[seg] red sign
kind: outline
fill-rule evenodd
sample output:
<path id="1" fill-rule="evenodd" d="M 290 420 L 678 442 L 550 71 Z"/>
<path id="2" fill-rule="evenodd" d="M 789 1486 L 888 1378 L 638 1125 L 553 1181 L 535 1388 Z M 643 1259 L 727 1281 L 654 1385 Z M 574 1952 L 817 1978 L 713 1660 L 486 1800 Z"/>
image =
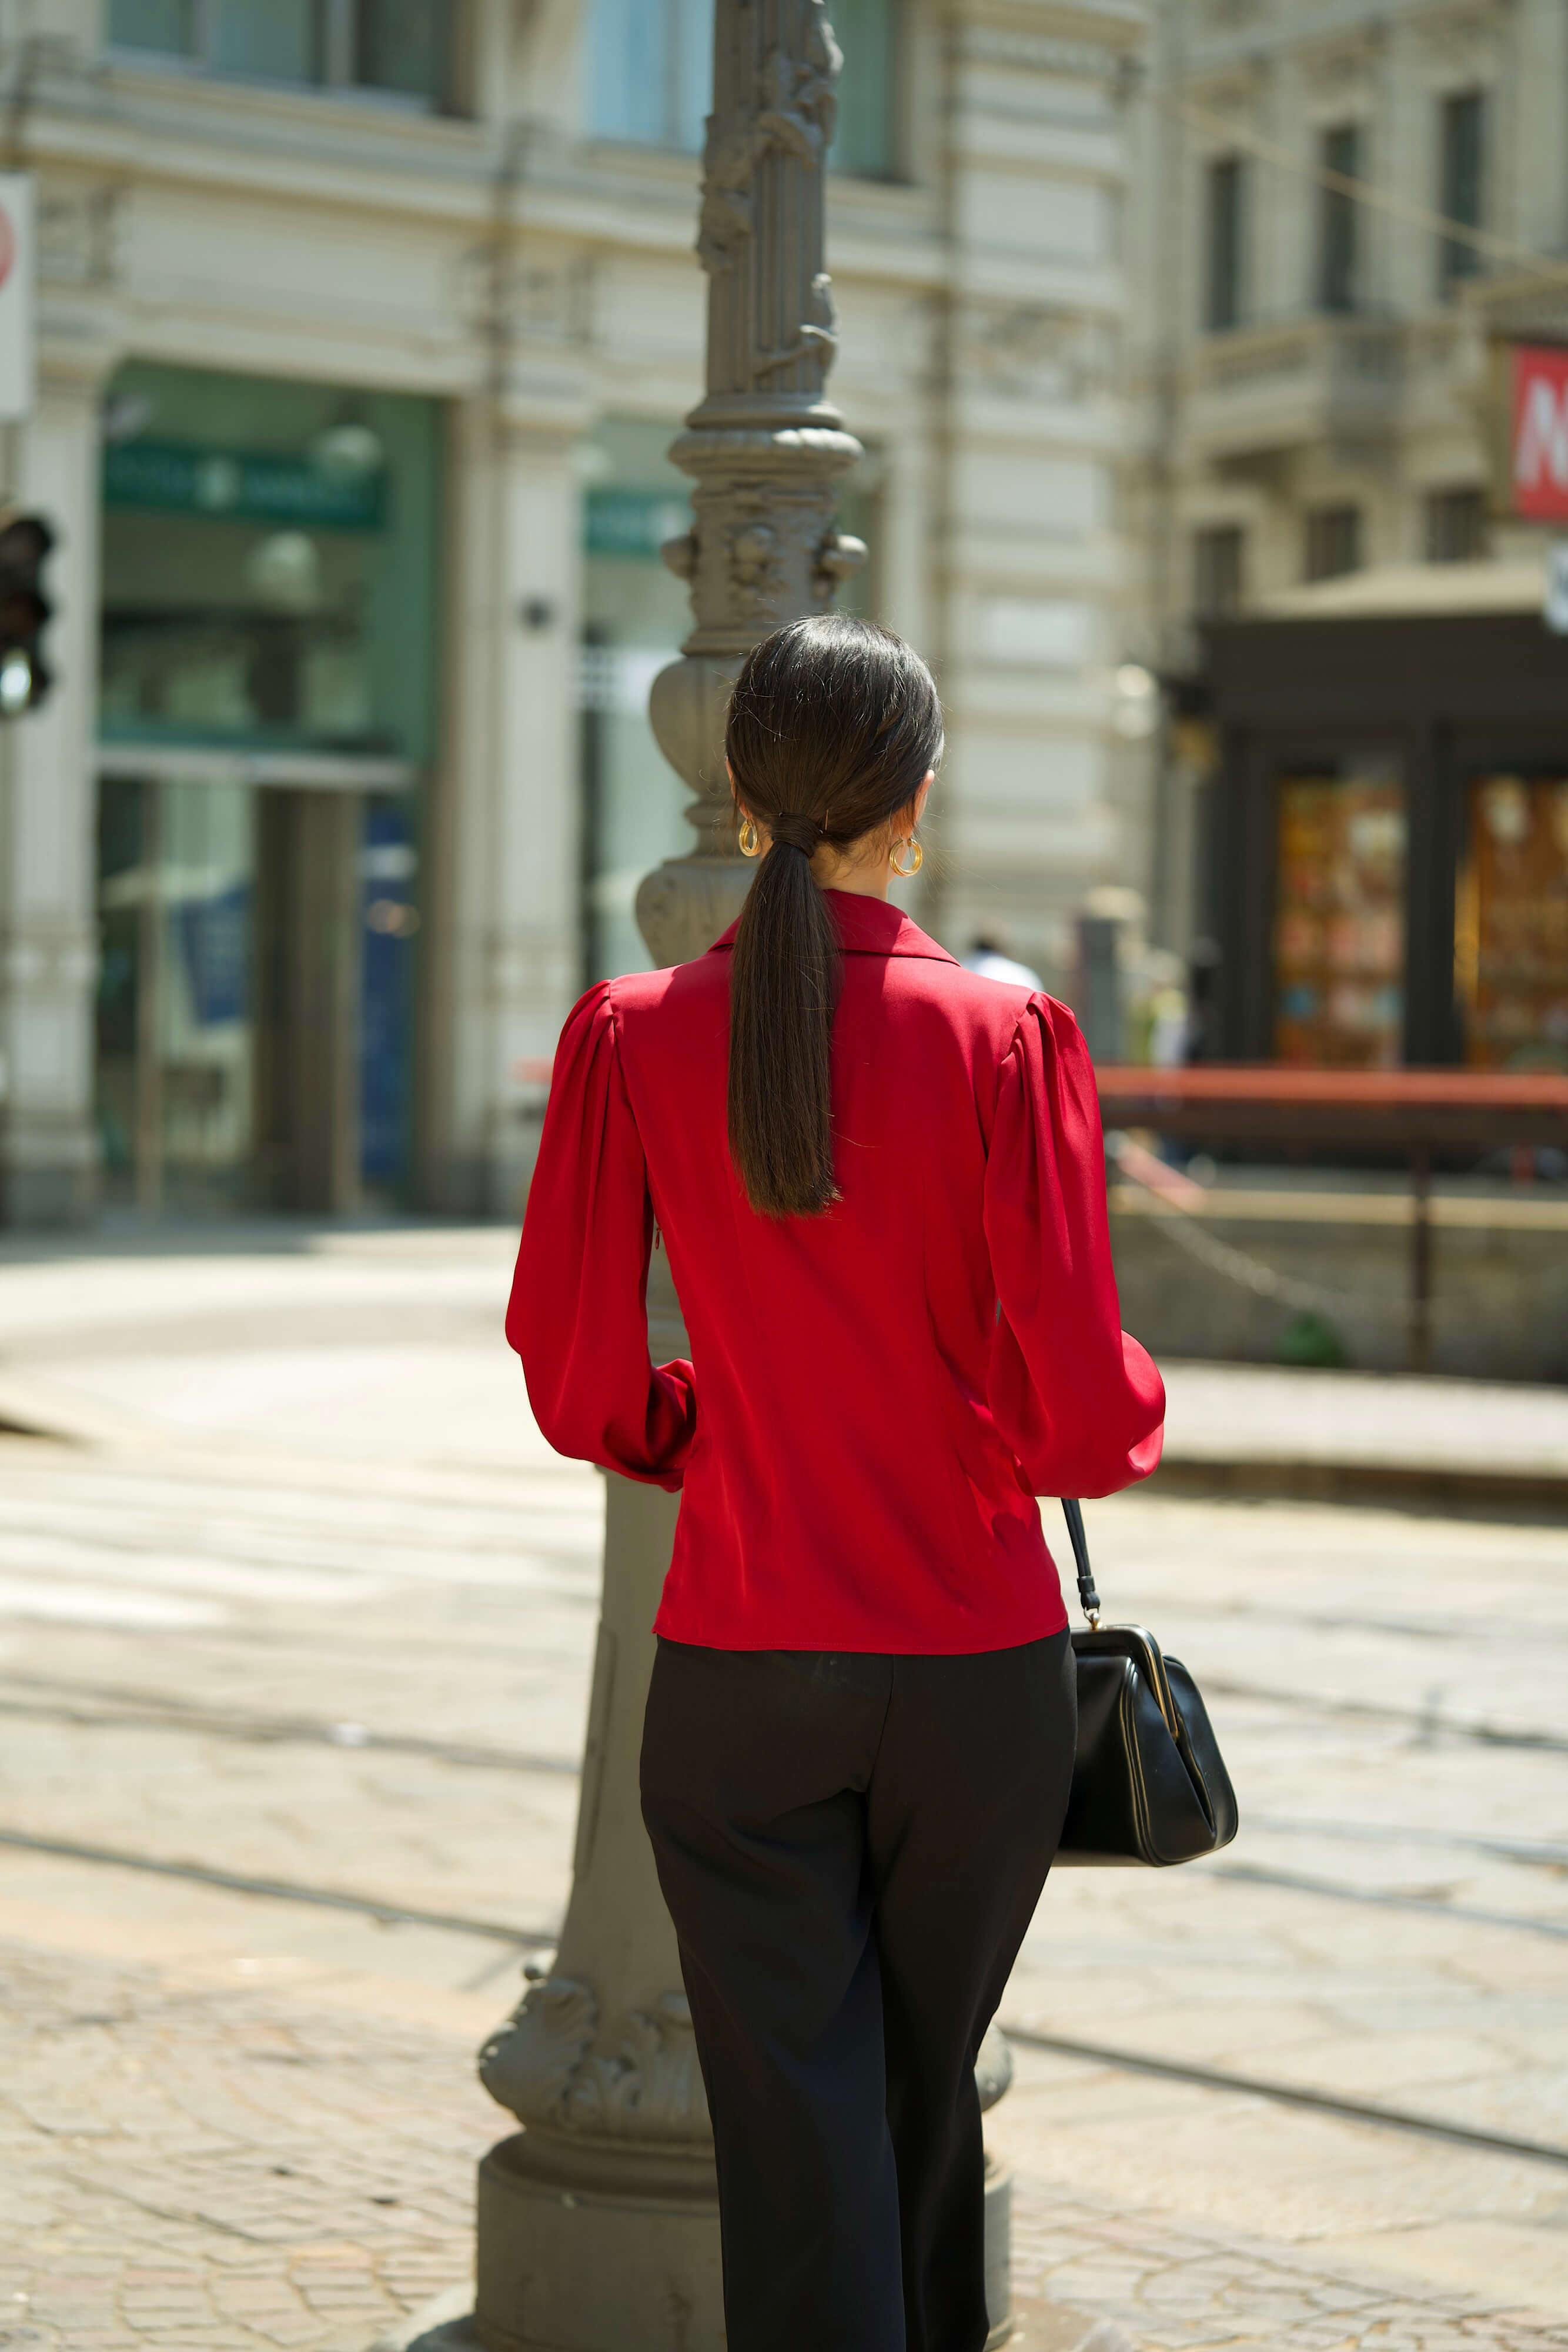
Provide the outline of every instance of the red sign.
<path id="1" fill-rule="evenodd" d="M 1552 520 L 1568 520 L 1568 348 L 1517 346 L 1514 352 L 1514 385 L 1511 463 L 1514 511 L 1521 516 Z"/>

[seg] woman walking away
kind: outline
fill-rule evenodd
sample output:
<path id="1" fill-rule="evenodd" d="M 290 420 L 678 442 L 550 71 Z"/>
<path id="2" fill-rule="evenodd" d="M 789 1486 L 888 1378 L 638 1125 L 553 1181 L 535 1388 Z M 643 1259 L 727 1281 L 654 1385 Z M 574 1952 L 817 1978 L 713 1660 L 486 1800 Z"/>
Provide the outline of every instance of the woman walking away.
<path id="1" fill-rule="evenodd" d="M 692 964 L 598 984 L 571 1013 L 560 1045 L 507 1320 L 541 1429 L 558 1450 L 683 1493 L 643 1733 L 642 1804 L 679 1945 L 716 2138 L 728 2352 L 979 2352 L 984 2341 L 982 2140 L 973 2065 L 1056 1850 L 1074 1757 L 1076 1686 L 1064 1608 L 1034 1496 L 1109 1494 L 1156 1466 L 1164 1389 L 1147 1356 L 1119 1327 L 1094 1076 L 1072 1017 L 1046 995 L 971 975 L 886 901 L 889 876 L 919 866 L 915 833 L 942 750 L 941 711 L 928 670 L 899 638 L 867 622 L 831 614 L 789 625 L 752 650 L 734 688 L 726 743 L 742 848 L 761 860 L 739 923 Z M 650 1366 L 643 1290 L 654 1234 L 662 1234 L 690 1336 L 692 1360 Z"/>

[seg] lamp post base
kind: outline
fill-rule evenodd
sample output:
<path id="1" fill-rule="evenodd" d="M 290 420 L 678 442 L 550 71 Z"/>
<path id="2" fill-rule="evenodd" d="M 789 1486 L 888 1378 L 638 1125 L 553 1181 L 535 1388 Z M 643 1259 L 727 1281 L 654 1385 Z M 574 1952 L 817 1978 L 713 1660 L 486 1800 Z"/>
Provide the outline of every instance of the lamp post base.
<path id="1" fill-rule="evenodd" d="M 478 2183 L 479 2254 L 473 2336 L 455 2338 L 492 2352 L 723 2352 L 726 2342 L 716 2185 L 711 2162 L 673 2158 L 652 2179 L 646 2153 L 561 2143 L 547 2133 L 529 2130 L 500 2143 L 481 2162 Z M 991 2325 L 986 2352 L 1005 2344 L 1014 2332 L 1010 2303 L 1010 2170 L 988 2156 L 985 2188 L 986 2289 Z"/>
<path id="2" fill-rule="evenodd" d="M 986 2302 L 990 2325 L 985 2352 L 993 2352 L 1010 2338 L 1015 2329 L 1011 2307 L 1010 2248 L 1011 2170 L 988 2151 L 986 2161 L 984 2234 Z"/>
<path id="3" fill-rule="evenodd" d="M 724 2352 L 725 2334 L 716 2180 L 711 2157 L 655 2154 L 652 2149 L 590 2145 L 530 2129 L 497 2144 L 479 2168 L 476 2329 L 484 2352 Z"/>

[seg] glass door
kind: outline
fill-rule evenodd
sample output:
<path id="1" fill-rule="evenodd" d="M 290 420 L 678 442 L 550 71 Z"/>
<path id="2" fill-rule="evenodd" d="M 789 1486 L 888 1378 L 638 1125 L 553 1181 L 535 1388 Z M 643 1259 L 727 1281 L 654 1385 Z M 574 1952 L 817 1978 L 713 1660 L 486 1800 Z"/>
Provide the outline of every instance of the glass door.
<path id="1" fill-rule="evenodd" d="M 100 781 L 97 849 L 100 958 L 97 1029 L 97 1094 L 105 1200 L 149 1213 L 200 1216 L 255 1209 L 331 1213 L 405 1198 L 410 1167 L 418 856 L 414 808 L 407 795 L 360 792 L 351 782 L 310 787 L 245 782 L 188 769 L 180 773 L 105 774 Z"/>
<path id="2" fill-rule="evenodd" d="M 101 957 L 98 1012 L 99 1108 L 106 1195 L 155 1213 L 166 1208 L 194 1213 L 239 1206 L 246 1194 L 253 1145 L 255 795 L 249 787 L 223 780 L 112 777 L 101 782 L 99 834 L 99 902 Z"/>

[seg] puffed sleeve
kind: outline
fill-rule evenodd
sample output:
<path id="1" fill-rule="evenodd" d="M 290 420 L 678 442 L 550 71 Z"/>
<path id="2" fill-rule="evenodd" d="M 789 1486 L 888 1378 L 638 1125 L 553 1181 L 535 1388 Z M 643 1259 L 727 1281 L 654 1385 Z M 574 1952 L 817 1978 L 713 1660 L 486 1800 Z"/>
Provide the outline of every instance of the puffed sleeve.
<path id="1" fill-rule="evenodd" d="M 999 1307 L 989 1367 L 988 1398 L 998 1430 L 1014 1450 L 1035 1494 L 1103 1496 L 1150 1474 L 1160 1461 L 1165 1408 L 1164 1382 L 1142 1346 L 1123 1331 L 1110 1246 L 1101 1122 L 1092 1066 L 1077 1024 L 1064 1008 L 1039 993 L 1030 999 L 1001 1068 L 987 1171 L 985 1219 Z"/>
<path id="2" fill-rule="evenodd" d="M 653 1369 L 649 1357 L 645 1294 L 653 1223 L 644 1156 L 620 1064 L 610 982 L 589 991 L 568 1019 L 558 1050 L 507 1316 L 507 1338 L 522 1360 L 529 1398 L 540 1429 L 556 1451 L 674 1491 L 680 1487 L 695 1432 L 696 1405 L 692 1366 L 682 1360 Z"/>

